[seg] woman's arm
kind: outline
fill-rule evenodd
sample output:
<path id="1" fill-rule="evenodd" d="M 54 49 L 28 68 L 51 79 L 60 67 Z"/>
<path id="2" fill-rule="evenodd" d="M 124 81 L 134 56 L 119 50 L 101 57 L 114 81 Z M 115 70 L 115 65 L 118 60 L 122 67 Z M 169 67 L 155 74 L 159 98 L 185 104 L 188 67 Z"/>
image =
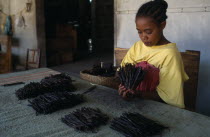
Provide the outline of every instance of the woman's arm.
<path id="1" fill-rule="evenodd" d="M 140 98 L 152 100 L 162 102 L 164 102 L 160 97 L 157 92 L 158 91 L 148 92 L 144 92 L 129 90 L 127 89 L 122 85 L 120 83 L 118 92 L 121 97 L 122 95 L 122 98 L 128 100 L 134 97 L 138 97 Z"/>
<path id="2" fill-rule="evenodd" d="M 158 94 L 157 91 L 152 91 L 154 92 L 149 91 L 151 92 L 140 92 L 139 98 L 140 97 L 144 99 L 148 99 L 157 101 L 162 102 L 163 102 L 163 101 Z"/>

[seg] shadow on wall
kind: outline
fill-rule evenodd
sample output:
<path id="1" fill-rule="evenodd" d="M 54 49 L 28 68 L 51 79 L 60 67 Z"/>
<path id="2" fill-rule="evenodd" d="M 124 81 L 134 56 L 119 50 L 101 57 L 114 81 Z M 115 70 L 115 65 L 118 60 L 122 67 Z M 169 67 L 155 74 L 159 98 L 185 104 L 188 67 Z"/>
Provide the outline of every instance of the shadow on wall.
<path id="1" fill-rule="evenodd" d="M 196 108 L 197 108 L 197 112 L 210 116 L 210 110 L 209 101 L 210 93 L 208 89 L 210 89 L 210 77 L 209 79 L 210 70 L 209 72 L 210 64 L 208 64 L 206 63 L 207 59 L 206 61 L 202 60 L 201 64 L 200 62 L 200 67 L 198 83 L 199 87 L 198 85 L 197 101 Z M 200 86 L 202 85 L 207 85 L 205 86 Z"/>
<path id="2" fill-rule="evenodd" d="M 205 32 L 203 28 L 202 29 L 203 32 L 202 39 L 197 38 L 195 35 L 188 38 L 187 37 L 183 39 L 178 39 L 178 38 L 172 41 L 176 41 L 178 46 L 179 50 L 195 50 L 200 51 L 201 54 L 200 59 L 199 73 L 198 82 L 197 96 L 196 103 L 196 111 L 199 113 L 210 116 L 210 104 L 209 100 L 210 94 L 209 90 L 210 88 L 210 69 L 209 71 L 210 66 L 209 57 L 210 59 L 209 51 L 210 49 L 208 45 L 207 47 L 207 43 L 209 43 L 209 38 L 206 37 L 209 36 L 209 32 Z M 170 37 L 172 37 L 171 35 Z"/>
<path id="3" fill-rule="evenodd" d="M 198 84 L 196 102 L 196 112 L 209 116 L 210 116 L 210 107 L 209 103 L 210 91 L 209 93 L 210 85 L 210 81 L 209 76 L 210 78 L 210 74 L 209 67 L 210 69 L 209 57 L 208 53 L 209 49 L 210 48 L 206 47 L 206 43 L 208 43 L 208 40 L 201 40 L 191 37 L 193 38 L 186 38 L 181 40 L 179 39 L 172 40 L 176 42 L 180 51 L 189 50 L 193 50 L 200 51 L 200 62 L 199 69 Z"/>
<path id="4" fill-rule="evenodd" d="M 12 40 L 12 68 L 14 71 L 19 64 L 20 66 L 20 59 L 19 55 L 16 54 L 17 51 L 14 50 L 18 50 L 16 49 L 20 48 L 20 42 L 18 38 L 13 37 Z"/>

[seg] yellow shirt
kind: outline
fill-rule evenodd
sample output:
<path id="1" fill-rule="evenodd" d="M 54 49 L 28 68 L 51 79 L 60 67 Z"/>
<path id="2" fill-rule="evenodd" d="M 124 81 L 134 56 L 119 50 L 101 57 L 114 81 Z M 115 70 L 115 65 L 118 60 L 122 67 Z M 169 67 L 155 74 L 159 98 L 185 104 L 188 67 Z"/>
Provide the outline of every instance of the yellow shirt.
<path id="1" fill-rule="evenodd" d="M 157 91 L 162 100 L 163 100 L 167 103 L 178 107 L 183 108 L 185 107 L 184 103 L 183 86 L 184 81 L 188 80 L 189 78 L 185 72 L 182 60 L 180 53 L 177 48 L 175 43 L 171 43 L 163 45 L 157 46 L 153 46 L 149 47 L 144 45 L 143 41 L 138 41 L 130 48 L 123 60 L 121 64 L 123 67 L 126 63 L 130 63 L 134 64 L 138 63 L 142 61 L 146 61 L 150 64 L 160 69 L 160 82 L 157 88 Z"/>

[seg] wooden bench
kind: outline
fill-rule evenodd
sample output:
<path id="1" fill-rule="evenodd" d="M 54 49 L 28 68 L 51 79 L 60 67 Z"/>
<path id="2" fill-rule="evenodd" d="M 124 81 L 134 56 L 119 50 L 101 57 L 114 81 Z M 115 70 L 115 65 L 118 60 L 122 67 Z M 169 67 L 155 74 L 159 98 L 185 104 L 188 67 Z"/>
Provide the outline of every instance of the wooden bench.
<path id="1" fill-rule="evenodd" d="M 186 109 L 193 111 L 195 111 L 196 103 L 197 90 L 198 80 L 199 69 L 200 59 L 200 53 L 201 52 L 197 51 L 186 50 L 186 52 L 181 52 L 181 54 L 183 61 L 185 70 L 188 75 L 190 79 L 186 82 L 184 84 L 184 93 L 185 103 Z M 119 48 L 115 48 L 115 53 L 114 51 L 115 57 L 116 66 L 119 66 L 122 60 L 126 54 L 128 50 L 129 49 Z"/>

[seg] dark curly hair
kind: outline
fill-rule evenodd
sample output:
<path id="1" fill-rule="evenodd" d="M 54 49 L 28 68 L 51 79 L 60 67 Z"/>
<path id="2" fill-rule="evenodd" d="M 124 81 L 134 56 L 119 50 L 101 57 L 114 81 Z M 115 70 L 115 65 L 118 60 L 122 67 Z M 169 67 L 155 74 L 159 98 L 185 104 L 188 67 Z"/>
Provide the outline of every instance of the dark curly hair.
<path id="1" fill-rule="evenodd" d="M 136 20 L 139 17 L 149 17 L 153 18 L 156 22 L 161 23 L 165 21 L 166 21 L 167 18 L 166 11 L 168 7 L 168 5 L 166 1 L 162 0 L 154 0 L 149 2 L 148 2 L 142 5 L 139 9 L 136 15 Z"/>

